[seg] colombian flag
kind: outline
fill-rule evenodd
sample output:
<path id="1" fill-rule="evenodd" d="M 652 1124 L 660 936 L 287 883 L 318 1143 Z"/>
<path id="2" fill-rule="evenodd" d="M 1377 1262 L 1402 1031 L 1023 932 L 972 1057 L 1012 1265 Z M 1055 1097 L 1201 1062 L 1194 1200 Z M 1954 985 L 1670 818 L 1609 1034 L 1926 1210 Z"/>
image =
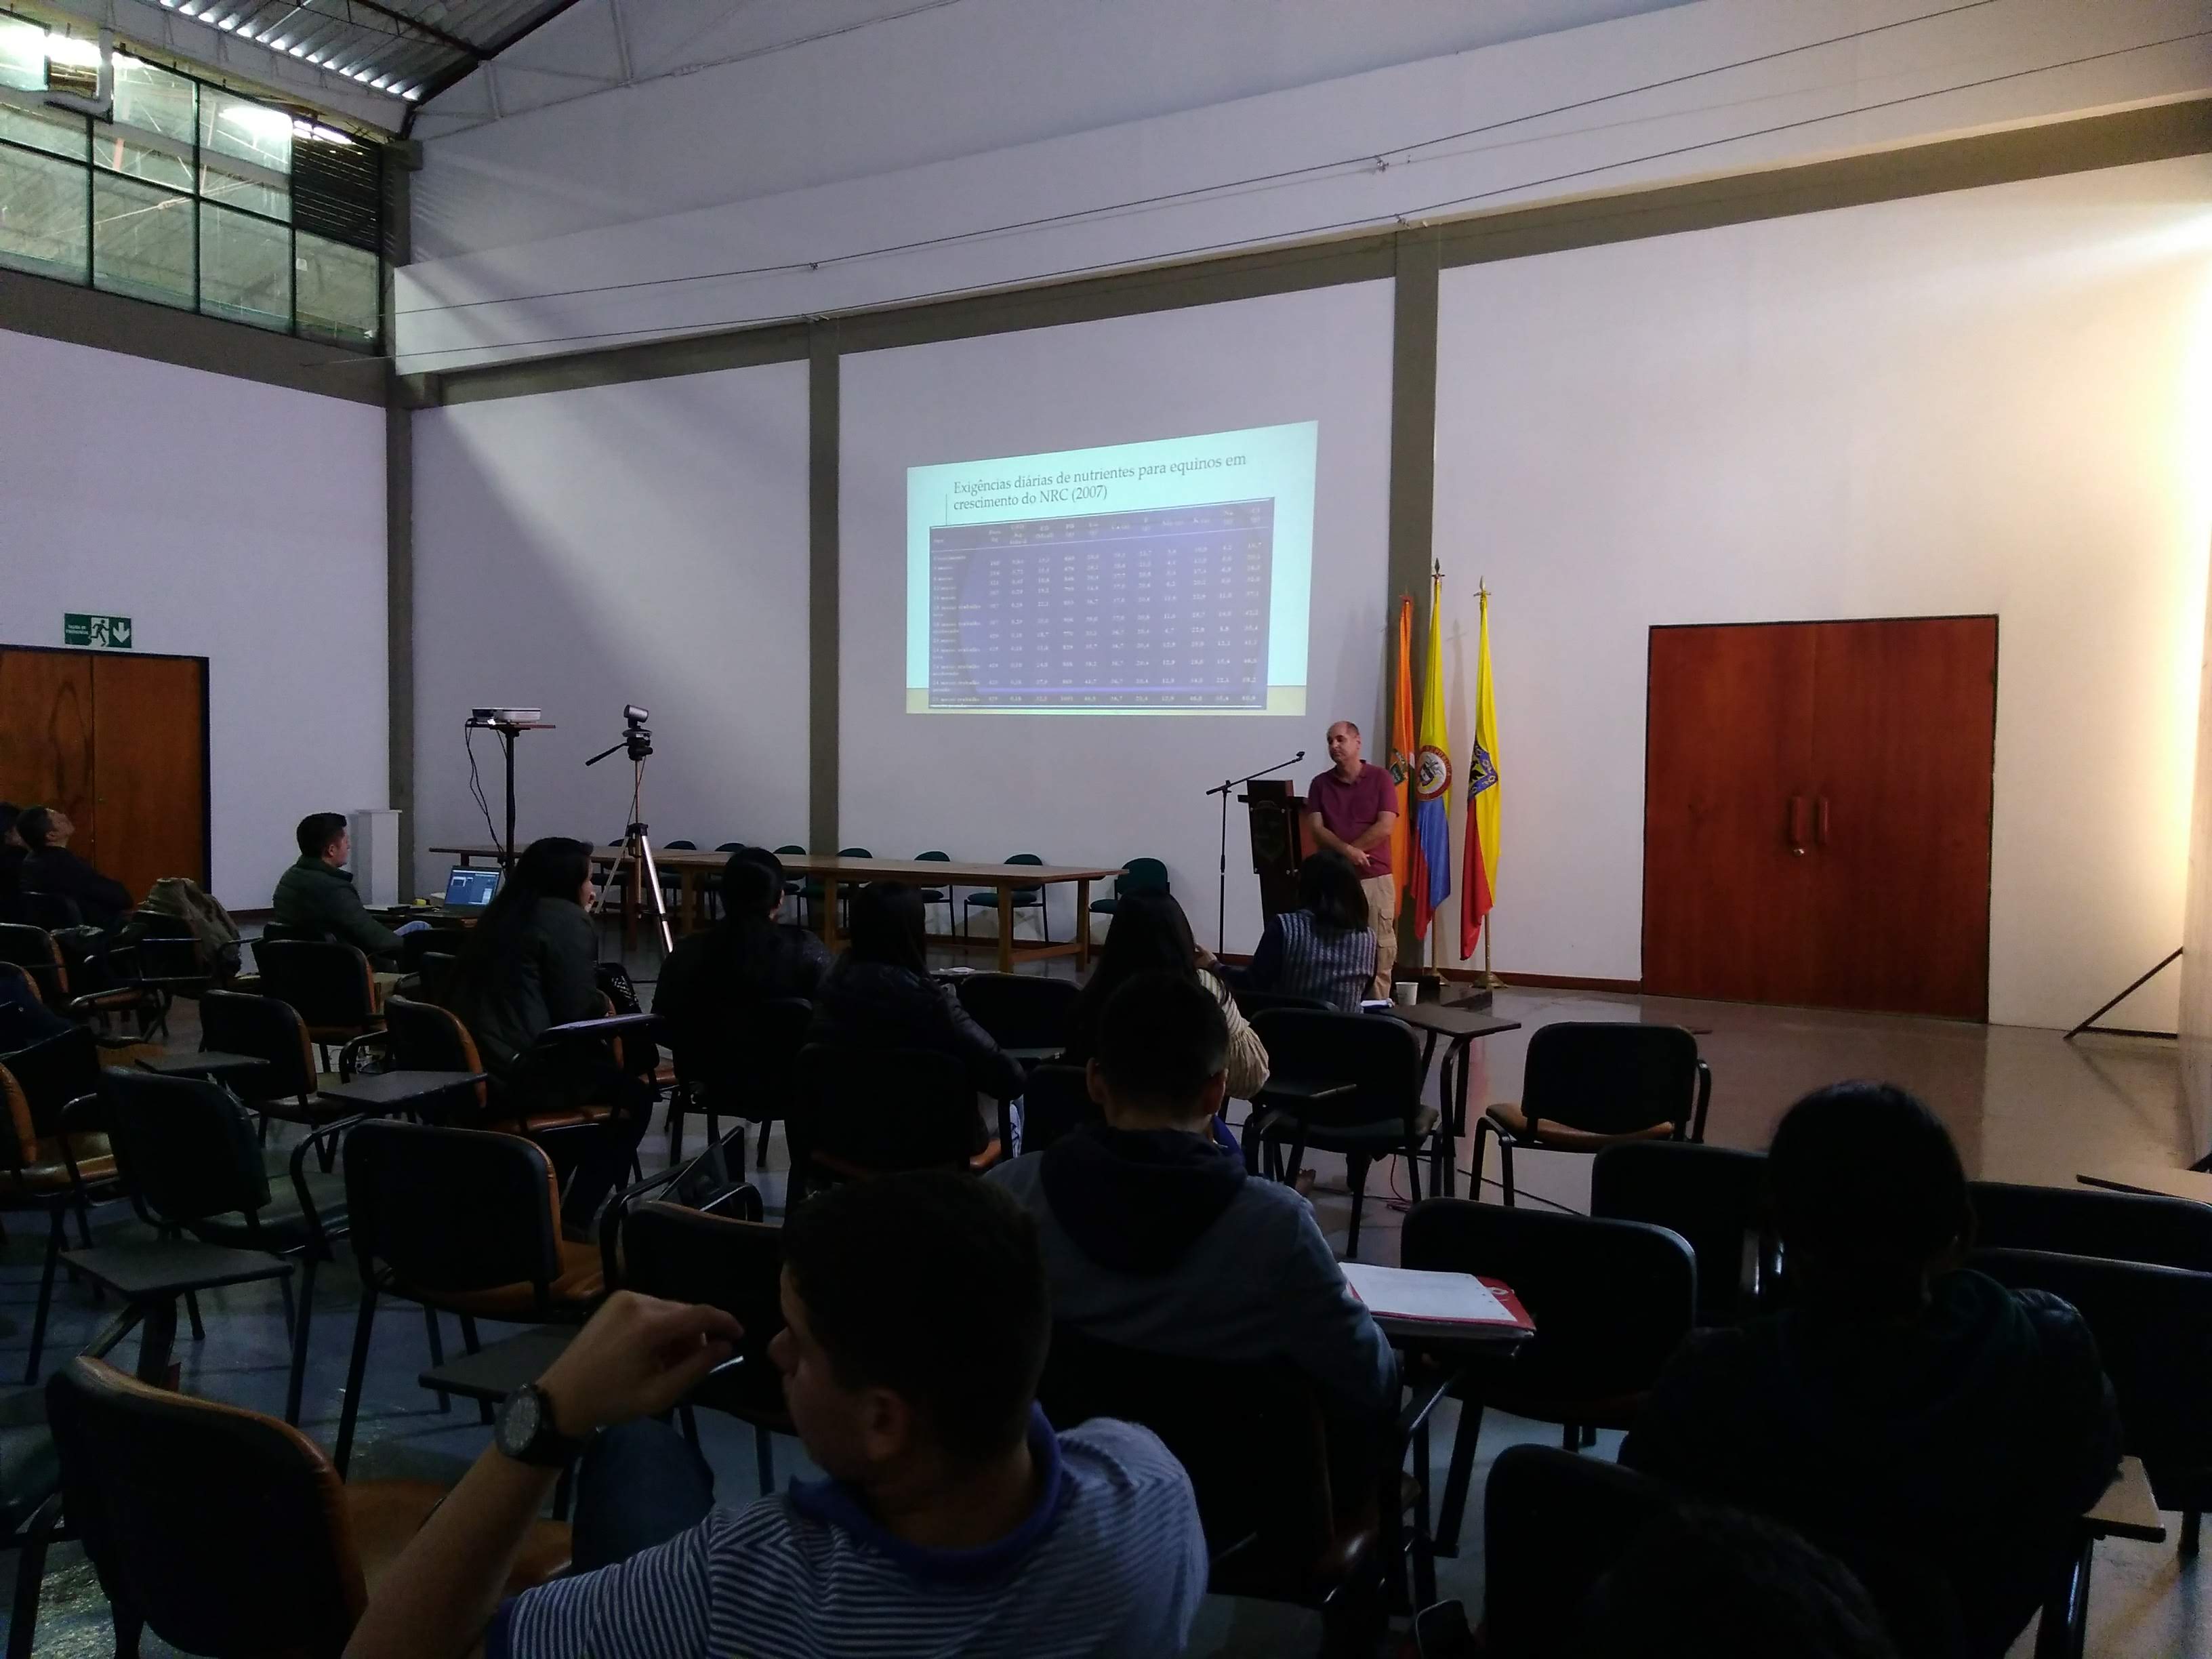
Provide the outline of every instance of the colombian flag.
<path id="1" fill-rule="evenodd" d="M 1474 733 L 1469 764 L 1462 897 L 1461 957 L 1473 957 L 1484 919 L 1493 904 L 1501 813 L 1492 679 L 1487 625 L 1487 592 L 1480 594 L 1479 657 Z"/>
<path id="2" fill-rule="evenodd" d="M 1414 899 L 1413 929 L 1416 938 L 1425 938 L 1433 915 L 1450 892 L 1448 805 L 1450 774 L 1442 677 L 1440 575 L 1433 580 L 1419 754 L 1416 758 L 1413 784 L 1414 835 L 1408 873 Z"/>
<path id="3" fill-rule="evenodd" d="M 1396 788 L 1396 813 L 1390 840 L 1391 869 L 1402 901 L 1410 873 L 1411 793 L 1413 774 L 1412 757 L 1416 745 L 1412 696 L 1412 662 L 1413 601 L 1409 596 L 1401 598 L 1398 631 L 1395 696 L 1389 733 L 1389 769 Z"/>

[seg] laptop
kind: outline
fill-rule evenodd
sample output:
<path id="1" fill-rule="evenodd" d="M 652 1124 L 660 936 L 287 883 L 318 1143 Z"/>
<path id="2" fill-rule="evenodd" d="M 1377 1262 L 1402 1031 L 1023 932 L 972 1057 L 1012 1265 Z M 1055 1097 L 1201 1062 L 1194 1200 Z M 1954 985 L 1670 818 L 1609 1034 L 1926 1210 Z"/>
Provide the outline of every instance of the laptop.
<path id="1" fill-rule="evenodd" d="M 480 913 L 489 904 L 499 887 L 501 872 L 496 869 L 457 866 L 450 867 L 442 906 L 444 911 L 465 915 Z"/>

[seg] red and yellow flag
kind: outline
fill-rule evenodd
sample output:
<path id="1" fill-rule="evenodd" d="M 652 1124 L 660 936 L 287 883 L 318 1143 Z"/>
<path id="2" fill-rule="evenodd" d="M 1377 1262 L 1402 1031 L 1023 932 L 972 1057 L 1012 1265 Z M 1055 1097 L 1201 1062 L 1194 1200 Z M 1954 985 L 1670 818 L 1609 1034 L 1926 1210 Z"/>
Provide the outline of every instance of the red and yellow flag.
<path id="1" fill-rule="evenodd" d="M 1462 899 L 1461 958 L 1473 957 L 1485 918 L 1494 901 L 1501 813 L 1492 679 L 1487 622 L 1488 595 L 1486 590 L 1480 592 L 1479 655 L 1474 739 L 1469 760 Z"/>
<path id="2" fill-rule="evenodd" d="M 1413 602 L 1409 596 L 1402 598 L 1399 617 L 1395 694 L 1389 743 L 1389 768 L 1396 789 L 1396 817 L 1390 840 L 1390 866 L 1401 900 L 1409 876 L 1409 854 L 1411 843 L 1411 792 L 1413 769 L 1412 757 L 1416 744 L 1413 710 L 1411 659 Z"/>

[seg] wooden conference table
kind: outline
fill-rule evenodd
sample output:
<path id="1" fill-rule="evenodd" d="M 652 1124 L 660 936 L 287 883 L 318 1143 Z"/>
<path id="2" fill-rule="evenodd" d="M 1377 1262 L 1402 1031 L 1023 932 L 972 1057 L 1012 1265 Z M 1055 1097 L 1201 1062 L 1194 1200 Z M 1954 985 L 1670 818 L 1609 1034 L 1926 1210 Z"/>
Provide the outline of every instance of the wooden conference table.
<path id="1" fill-rule="evenodd" d="M 998 970 L 1009 973 L 1017 963 L 1073 955 L 1079 969 L 1087 967 L 1090 951 L 1088 921 L 1091 882 L 1117 878 L 1122 868 L 969 863 L 779 854 L 786 874 L 817 877 L 823 884 L 823 938 L 833 951 L 838 947 L 837 918 L 841 885 L 886 880 L 919 887 L 975 888 L 995 890 L 998 926 L 995 939 Z M 1015 942 L 1012 896 L 1016 890 L 1073 883 L 1075 888 L 1075 938 L 1069 942 Z M 678 933 L 689 933 L 704 917 L 702 899 L 708 884 L 728 862 L 726 853 L 654 848 L 658 870 L 680 883 L 678 903 L 672 921 Z M 496 848 L 476 845 L 432 847 L 431 853 L 453 856 L 467 866 L 478 860 L 496 862 Z M 639 883 L 625 881 L 623 900 L 625 941 L 634 943 Z M 620 846 L 602 846 L 592 852 L 594 865 L 611 868 L 623 856 Z M 936 935 L 932 942 L 957 948 L 974 948 L 960 935 Z"/>

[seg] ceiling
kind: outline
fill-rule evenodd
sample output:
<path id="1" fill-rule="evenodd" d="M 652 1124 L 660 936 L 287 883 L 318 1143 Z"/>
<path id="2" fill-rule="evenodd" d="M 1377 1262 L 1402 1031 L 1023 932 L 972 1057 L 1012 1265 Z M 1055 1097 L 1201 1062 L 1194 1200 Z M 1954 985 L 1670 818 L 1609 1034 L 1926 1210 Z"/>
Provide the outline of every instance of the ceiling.
<path id="1" fill-rule="evenodd" d="M 178 59 L 294 95 L 390 131 L 400 131 L 417 105 L 435 96 L 572 5 L 576 0 L 33 0 L 18 9 L 111 29 L 125 41 L 165 51 Z"/>
<path id="2" fill-rule="evenodd" d="M 410 102 L 434 94 L 573 3 L 572 0 L 158 0 L 161 8 L 359 83 Z"/>

